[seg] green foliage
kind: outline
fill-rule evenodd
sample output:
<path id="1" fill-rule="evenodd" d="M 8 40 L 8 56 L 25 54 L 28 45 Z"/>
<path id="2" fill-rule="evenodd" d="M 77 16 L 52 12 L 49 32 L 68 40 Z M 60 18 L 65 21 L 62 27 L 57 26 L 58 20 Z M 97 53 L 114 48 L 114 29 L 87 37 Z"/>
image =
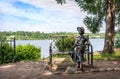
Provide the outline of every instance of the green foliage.
<path id="1" fill-rule="evenodd" d="M 120 51 L 116 51 L 114 54 L 110 54 L 106 53 L 107 54 L 103 53 L 99 54 L 100 55 L 95 55 L 93 56 L 95 60 L 120 60 Z"/>
<path id="2" fill-rule="evenodd" d="M 40 49 L 35 47 L 35 46 L 28 44 L 24 46 L 22 45 L 20 45 L 16 46 L 16 61 L 29 60 L 35 60 L 40 58 L 41 56 L 40 52 L 42 51 Z M 6 42 L 4 42 L 3 42 L 1 47 L 0 45 L 0 63 L 3 63 L 4 61 L 4 63 L 8 62 L 12 62 L 14 59 L 14 51 L 13 47 Z"/>
<path id="3" fill-rule="evenodd" d="M 105 8 L 104 1 L 100 0 L 75 0 L 82 10 L 88 13 L 89 14 L 93 15 L 91 16 L 86 16 L 84 20 L 84 24 L 87 26 L 90 31 L 94 33 L 99 32 L 100 28 L 101 26 L 102 28 L 102 24 L 105 14 L 105 9 L 104 11 Z"/>
<path id="4" fill-rule="evenodd" d="M 39 59 L 41 57 L 40 53 L 40 49 L 35 47 L 35 46 L 28 44 L 24 45 L 26 46 L 18 45 L 16 48 L 16 53 L 17 55 L 16 60 L 19 61 L 24 60 L 28 60 Z"/>
<path id="5" fill-rule="evenodd" d="M 84 23 L 90 31 L 94 33 L 99 32 L 99 30 L 102 25 L 102 21 L 100 20 L 96 17 L 90 17 L 86 16 L 85 20 L 84 18 Z"/>
<path id="6" fill-rule="evenodd" d="M 120 1 L 116 0 L 74 0 L 76 3 L 77 1 L 77 3 L 81 9 L 82 10 L 84 11 L 88 14 L 91 14 L 89 15 L 87 15 L 85 19 L 84 18 L 84 22 L 85 24 L 92 33 L 97 33 L 100 29 L 101 26 L 102 28 L 102 24 L 105 19 L 106 25 L 106 29 L 107 27 L 105 34 L 106 32 L 105 37 L 105 44 L 106 46 L 107 44 L 106 49 L 105 46 L 103 50 L 109 52 L 109 53 L 113 53 L 114 51 L 113 49 L 109 50 L 109 46 L 111 49 L 114 45 L 113 46 L 114 42 L 115 41 L 111 39 L 115 38 L 113 37 L 114 33 L 114 29 L 115 24 L 114 26 L 115 23 L 118 24 L 120 23 L 120 5 L 119 7 Z M 109 44 L 108 45 L 107 41 L 113 42 L 112 44 Z M 63 0 L 56 0 L 61 3 L 62 1 L 64 4 Z M 107 34 L 108 32 L 112 34 L 110 37 L 108 34 Z M 111 16 L 108 15 L 111 14 Z M 111 29 L 112 27 L 113 29 Z M 109 9 L 110 8 L 112 9 Z"/>
<path id="7" fill-rule="evenodd" d="M 18 39 L 23 40 L 34 40 L 38 39 L 36 40 L 45 39 L 56 39 L 53 37 L 60 36 L 64 36 L 62 35 L 70 36 L 68 35 L 76 36 L 76 33 L 66 32 L 61 32 L 51 33 L 37 32 L 39 31 L 35 32 L 31 32 L 23 31 L 12 32 L 8 31 L 10 32 L 3 31 L 5 32 L 0 32 L 0 41 L 2 38 L 2 40 L 6 39 L 2 37 L 4 36 L 9 37 L 11 36 L 15 36 L 16 38 L 16 39 L 20 40 Z"/>
<path id="8" fill-rule="evenodd" d="M 73 37 L 67 36 L 69 37 L 64 37 L 64 39 L 62 38 L 57 39 L 55 43 L 55 44 L 59 51 L 71 51 L 74 44 L 75 39 Z"/>
<path id="9" fill-rule="evenodd" d="M 119 7 L 120 1 L 119 0 L 115 0 L 115 1 L 116 13 L 115 11 L 116 15 L 116 19 L 115 20 L 116 24 L 120 24 L 120 12 L 119 14 L 120 10 L 120 5 Z"/>
<path id="10" fill-rule="evenodd" d="M 85 25 L 87 26 L 90 31 L 94 33 L 99 32 L 100 28 L 102 25 L 103 19 L 104 21 L 105 13 L 105 1 L 103 0 L 74 0 L 79 6 L 83 12 L 84 11 L 88 13 L 89 14 L 93 16 L 88 16 L 88 14 L 84 20 Z M 62 0 L 56 0 L 58 4 L 59 3 L 62 4 L 66 2 Z"/>
<path id="11" fill-rule="evenodd" d="M 120 48 L 120 26 L 119 24 L 118 29 L 115 33 L 116 38 L 115 43 L 115 48 Z"/>
<path id="12" fill-rule="evenodd" d="M 2 36 L 8 36 L 6 37 L 15 36 L 16 39 L 25 40 L 40 40 L 43 39 L 41 40 L 48 39 L 56 39 L 56 37 L 63 36 L 71 36 L 75 37 L 78 36 L 78 33 L 66 32 L 61 32 L 51 33 L 47 33 L 33 32 L 19 31 L 15 32 L 0 32 L 0 40 L 5 40 L 6 38 Z M 89 33 L 87 34 L 91 37 L 89 38 L 96 38 L 96 36 L 100 36 L 100 38 L 104 38 L 105 34 L 104 36 L 104 33 L 95 33 L 97 34 L 93 33 Z M 120 37 L 119 33 L 116 33 L 115 37 L 118 38 L 120 38 Z M 92 24 L 91 23 L 89 28 L 90 28 L 92 29 L 90 30 L 95 30 L 95 28 L 93 27 L 91 28 Z"/>
<path id="13" fill-rule="evenodd" d="M 115 42 L 115 48 L 120 48 L 120 38 L 118 38 Z"/>
<path id="14" fill-rule="evenodd" d="M 12 46 L 10 46 L 7 42 L 3 42 L 2 45 L 1 47 L 0 45 L 0 63 L 5 62 L 9 62 L 13 61 L 14 50 L 13 50 Z M 3 62 L 3 60 L 4 60 L 4 61 Z"/>

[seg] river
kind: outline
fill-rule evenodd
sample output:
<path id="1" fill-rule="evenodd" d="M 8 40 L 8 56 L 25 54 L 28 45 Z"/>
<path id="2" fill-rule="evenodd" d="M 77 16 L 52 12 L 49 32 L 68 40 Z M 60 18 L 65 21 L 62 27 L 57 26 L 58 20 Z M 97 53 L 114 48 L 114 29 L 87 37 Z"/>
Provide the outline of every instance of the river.
<path id="1" fill-rule="evenodd" d="M 43 58 L 44 57 L 48 57 L 49 55 L 49 46 L 51 41 L 52 43 L 52 40 L 16 40 L 16 44 L 18 45 L 19 44 L 25 45 L 29 43 L 30 44 L 35 46 L 39 48 L 41 48 L 41 57 Z M 90 39 L 90 41 L 93 46 L 93 51 L 101 51 L 103 49 L 104 43 L 104 39 Z"/>

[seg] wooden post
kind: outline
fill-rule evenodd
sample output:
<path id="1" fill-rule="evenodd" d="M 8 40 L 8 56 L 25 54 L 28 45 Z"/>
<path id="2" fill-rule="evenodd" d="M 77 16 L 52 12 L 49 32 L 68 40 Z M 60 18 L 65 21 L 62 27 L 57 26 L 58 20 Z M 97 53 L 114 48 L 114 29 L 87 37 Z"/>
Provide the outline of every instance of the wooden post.
<path id="1" fill-rule="evenodd" d="M 91 48 L 91 66 L 93 66 L 93 46 L 91 45 L 90 44 Z"/>
<path id="2" fill-rule="evenodd" d="M 63 49 L 62 47 L 63 54 L 65 50 L 64 49 L 64 36 L 62 36 L 62 41 Z"/>
<path id="3" fill-rule="evenodd" d="M 1 62 L 3 65 L 4 61 L 4 54 L 2 50 L 3 50 L 2 40 L 1 43 L 1 60 L 2 60 Z"/>
<path id="4" fill-rule="evenodd" d="M 88 55 L 88 64 L 90 64 L 90 58 L 89 51 L 90 53 L 89 43 L 88 45 L 88 52 L 89 50 Z"/>
<path id="5" fill-rule="evenodd" d="M 15 37 L 13 37 L 13 41 L 14 45 L 13 44 L 14 48 L 14 62 L 16 62 L 16 46 Z"/>
<path id="6" fill-rule="evenodd" d="M 52 65 L 52 43 L 50 43 L 49 50 L 49 63 L 51 67 Z"/>

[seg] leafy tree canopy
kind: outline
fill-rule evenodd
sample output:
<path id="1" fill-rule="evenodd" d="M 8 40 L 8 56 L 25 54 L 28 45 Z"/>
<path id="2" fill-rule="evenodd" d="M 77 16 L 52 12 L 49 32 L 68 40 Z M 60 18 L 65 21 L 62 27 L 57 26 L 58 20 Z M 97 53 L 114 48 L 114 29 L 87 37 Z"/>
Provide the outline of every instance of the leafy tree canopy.
<path id="1" fill-rule="evenodd" d="M 84 23 L 90 31 L 94 33 L 99 32 L 101 27 L 102 27 L 103 22 L 105 19 L 105 13 L 106 15 L 105 10 L 107 8 L 106 4 L 108 0 L 75 0 L 73 1 L 77 2 L 78 6 L 83 10 L 81 11 L 84 11 L 91 15 L 92 16 L 87 16 L 85 17 L 83 23 L 84 21 Z M 116 11 L 115 16 L 116 20 L 115 18 L 115 24 L 119 24 L 120 22 L 120 5 L 119 7 L 120 1 L 118 0 L 114 0 L 115 4 L 115 9 Z M 59 3 L 62 4 L 68 2 L 65 0 L 56 0 L 58 4 Z"/>

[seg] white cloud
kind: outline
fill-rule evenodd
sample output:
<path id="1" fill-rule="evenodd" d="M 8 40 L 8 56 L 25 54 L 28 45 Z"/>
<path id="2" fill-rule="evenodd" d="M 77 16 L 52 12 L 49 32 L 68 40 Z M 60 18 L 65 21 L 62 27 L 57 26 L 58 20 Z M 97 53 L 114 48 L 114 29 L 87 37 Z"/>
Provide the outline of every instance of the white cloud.
<path id="1" fill-rule="evenodd" d="M 80 13 L 80 9 L 76 4 L 76 3 L 72 1 L 68 1 L 67 3 L 62 5 L 58 4 L 57 3 L 55 0 L 8 0 L 7 2 L 7 0 L 2 2 L 0 0 L 0 13 L 6 14 L 7 16 L 7 14 L 12 16 L 21 17 L 29 19 L 29 20 L 28 21 L 22 21 L 17 19 L 16 17 L 16 19 L 10 18 L 11 19 L 4 21 L 6 22 L 1 24 L 5 26 L 5 27 L 2 28 L 5 30 L 7 29 L 4 28 L 8 28 L 7 30 L 13 30 L 13 31 L 17 30 L 32 31 L 36 31 L 51 32 L 64 31 L 68 32 L 72 31 L 72 32 L 76 31 L 76 27 L 79 26 L 84 26 L 83 22 L 82 24 L 83 18 L 84 18 L 86 14 L 81 12 Z M 30 4 L 39 8 L 43 8 L 44 10 L 44 12 L 43 13 L 39 12 L 29 11 L 27 13 L 25 9 L 19 9 L 13 6 L 13 3 L 16 1 L 20 1 Z M 46 22 L 44 23 L 39 23 L 39 21 Z M 38 21 L 38 23 L 34 22 L 37 21 Z M 6 18 L 4 17 L 4 19 L 8 19 Z M 33 21 L 29 21 L 30 20 L 32 20 Z M 15 29 L 12 29 L 13 28 Z"/>
<path id="2" fill-rule="evenodd" d="M 43 0 L 45 1 L 41 0 L 19 0 L 23 2 L 29 3 L 38 7 L 41 6 L 39 7 L 43 7 L 47 9 L 50 8 L 48 9 L 52 8 L 50 9 L 63 10 L 69 8 L 70 9 L 71 8 L 76 9 L 73 7 L 76 7 L 76 4 L 75 6 L 73 0 L 72 2 L 68 2 L 68 3 L 63 5 L 57 4 L 58 3 L 54 0 Z"/>
<path id="3" fill-rule="evenodd" d="M 44 8 L 47 12 L 47 10 L 50 11 L 57 11 L 62 13 L 63 15 L 64 13 L 67 14 L 67 13 L 72 15 L 72 14 L 77 16 L 80 15 L 82 16 L 80 17 L 84 17 L 86 14 L 80 11 L 80 9 L 74 1 L 70 1 L 68 0 L 67 3 L 62 5 L 58 4 L 57 3 L 55 0 L 43 0 L 45 1 L 41 0 L 14 0 L 14 3 L 15 1 L 20 1 L 33 5 L 37 7 Z M 25 10 L 21 9 L 19 9 L 15 8 L 12 4 L 10 4 L 13 3 L 13 0 L 9 0 L 8 0 L 9 2 L 4 2 L 0 2 L 0 12 L 12 14 L 16 16 L 24 16 L 35 19 L 37 18 L 34 18 L 39 16 L 40 17 L 39 13 L 37 14 L 38 13 L 35 14 L 34 12 L 35 17 L 30 17 L 33 16 L 33 14 L 33 13 L 29 13 L 29 16 L 28 14 Z M 10 1 L 12 2 L 10 3 L 11 2 Z"/>
<path id="4" fill-rule="evenodd" d="M 59 11 L 64 13 L 70 13 L 70 14 L 82 14 L 84 17 L 86 13 L 80 11 L 80 8 L 78 6 L 76 2 L 74 2 L 74 0 L 67 0 L 67 3 L 62 5 L 61 4 L 57 4 L 57 2 L 55 0 L 19 0 L 23 2 L 31 4 L 37 7 L 42 7 L 42 8 L 45 8 L 47 10 L 48 8 L 49 10 L 53 10 L 54 11 L 55 10 L 55 11 Z M 84 15 L 83 14 L 84 14 Z"/>
<path id="5" fill-rule="evenodd" d="M 45 20 L 43 16 L 40 15 L 40 13 L 33 13 L 27 12 L 23 9 L 19 9 L 15 8 L 12 4 L 4 2 L 0 2 L 0 12 L 5 14 L 9 14 L 14 16 L 23 17 L 35 20 L 42 20 L 40 19 Z"/>

